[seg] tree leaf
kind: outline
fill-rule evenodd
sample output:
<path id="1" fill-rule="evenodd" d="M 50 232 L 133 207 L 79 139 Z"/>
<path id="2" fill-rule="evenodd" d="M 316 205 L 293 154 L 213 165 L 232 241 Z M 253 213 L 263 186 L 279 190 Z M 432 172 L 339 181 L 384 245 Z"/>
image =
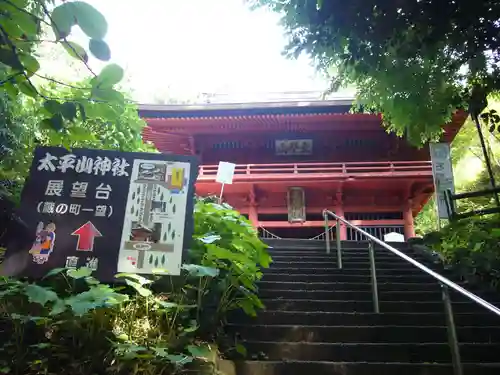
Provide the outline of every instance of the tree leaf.
<path id="1" fill-rule="evenodd" d="M 110 102 L 114 104 L 120 105 L 124 103 L 125 99 L 123 95 L 119 92 L 111 88 L 96 88 L 92 89 L 91 96 L 92 99 L 106 102 Z M 100 110 L 109 109 L 109 106 Z"/>
<path id="2" fill-rule="evenodd" d="M 43 104 L 44 109 L 46 110 L 51 114 L 56 114 L 61 112 L 62 108 L 62 106 L 57 100 L 49 99 L 50 100 L 46 100 Z"/>
<path id="3" fill-rule="evenodd" d="M 1 46 L 3 47 L 0 47 L 0 62 L 14 69 L 18 70 L 22 70 L 24 69 L 20 61 L 19 61 L 18 57 L 10 48 Z"/>
<path id="4" fill-rule="evenodd" d="M 53 291 L 49 289 L 39 286 L 35 284 L 30 284 L 25 287 L 25 293 L 28 298 L 29 302 L 33 303 L 37 303 L 44 306 L 51 301 L 55 301 L 59 299 L 57 294 Z"/>
<path id="5" fill-rule="evenodd" d="M 72 121 L 76 118 L 77 114 L 77 108 L 75 103 L 73 102 L 66 102 L 62 104 L 61 108 L 61 112 L 64 118 L 65 118 L 69 121 Z"/>
<path id="6" fill-rule="evenodd" d="M 37 59 L 31 55 L 29 54 L 19 54 L 19 58 L 23 66 L 26 71 L 27 76 L 30 77 L 40 69 L 40 65 Z"/>
<path id="7" fill-rule="evenodd" d="M 88 62 L 88 55 L 84 48 L 78 44 L 74 42 L 66 41 L 61 42 L 61 43 L 67 52 L 70 56 L 81 61 Z"/>
<path id="8" fill-rule="evenodd" d="M 92 54 L 98 59 L 102 61 L 106 61 L 110 60 L 111 56 L 111 52 L 109 47 L 107 43 L 105 41 L 96 39 L 91 39 L 89 43 L 89 49 Z"/>
<path id="9" fill-rule="evenodd" d="M 80 27 L 85 34 L 90 38 L 95 39 L 103 39 L 107 32 L 108 27 L 107 22 L 104 16 L 95 8 L 91 5 L 85 2 L 81 1 L 74 1 L 72 3 L 74 7 L 74 17 L 76 18 L 76 22 Z"/>
<path id="10" fill-rule="evenodd" d="M 19 83 L 17 86 L 19 90 L 19 91 L 28 96 L 34 98 L 38 98 L 38 92 L 31 82 L 27 81 L 26 81 Z"/>
<path id="11" fill-rule="evenodd" d="M 51 15 L 51 24 L 52 28 L 57 40 L 63 39 L 70 35 L 72 27 L 76 24 L 76 20 L 74 14 L 75 10 L 73 2 L 67 2 L 55 7 Z"/>
<path id="12" fill-rule="evenodd" d="M 118 83 L 123 79 L 124 75 L 124 71 L 119 65 L 115 64 L 109 64 L 103 68 L 97 77 L 93 78 L 92 83 L 92 87 L 105 88 L 112 88 L 112 86 Z"/>

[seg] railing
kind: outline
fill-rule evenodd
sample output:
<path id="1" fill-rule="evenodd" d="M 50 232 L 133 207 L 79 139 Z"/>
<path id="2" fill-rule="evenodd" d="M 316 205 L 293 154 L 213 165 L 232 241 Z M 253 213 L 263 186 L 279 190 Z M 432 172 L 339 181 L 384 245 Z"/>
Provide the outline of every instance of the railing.
<path id="1" fill-rule="evenodd" d="M 385 175 L 415 174 L 432 175 L 432 167 L 430 161 L 398 161 L 396 162 L 372 162 L 320 163 L 293 163 L 271 164 L 239 164 L 235 166 L 234 179 L 244 179 L 256 175 L 290 175 L 288 174 L 300 175 L 323 174 L 345 176 L 354 176 L 363 174 L 374 173 Z M 201 165 L 199 172 L 199 179 L 215 179 L 219 165 Z"/>
<path id="2" fill-rule="evenodd" d="M 496 187 L 495 189 L 488 189 L 479 191 L 455 194 L 454 194 L 449 190 L 445 191 L 446 206 L 448 217 L 452 220 L 462 219 L 468 217 L 477 216 L 500 213 L 500 208 L 499 206 L 477 210 L 472 210 L 465 212 L 457 213 L 456 208 L 456 202 L 460 200 L 469 198 L 488 197 L 494 197 L 497 202 L 498 200 L 498 195 L 500 192 L 500 188 Z"/>
<path id="3" fill-rule="evenodd" d="M 325 224 L 325 229 L 329 228 L 329 216 L 333 217 L 336 221 L 337 233 L 337 249 L 338 268 L 342 270 L 342 251 L 340 239 L 340 222 L 363 235 L 368 241 L 368 249 L 369 255 L 373 302 L 375 314 L 380 312 L 376 268 L 374 252 L 374 244 L 377 244 L 410 263 L 432 277 L 440 283 L 445 311 L 448 336 L 454 371 L 454 375 L 463 375 L 463 370 L 460 355 L 456 330 L 449 291 L 450 288 L 499 316 L 500 316 L 500 309 L 485 300 L 461 287 L 455 283 L 430 269 L 407 255 L 340 217 L 330 211 L 325 209 L 323 213 Z M 331 250 L 329 237 L 326 236 L 326 251 L 329 255 Z"/>
<path id="4" fill-rule="evenodd" d="M 282 239 L 282 238 L 269 231 L 263 227 L 259 227 L 259 233 L 261 238 L 266 239 Z"/>

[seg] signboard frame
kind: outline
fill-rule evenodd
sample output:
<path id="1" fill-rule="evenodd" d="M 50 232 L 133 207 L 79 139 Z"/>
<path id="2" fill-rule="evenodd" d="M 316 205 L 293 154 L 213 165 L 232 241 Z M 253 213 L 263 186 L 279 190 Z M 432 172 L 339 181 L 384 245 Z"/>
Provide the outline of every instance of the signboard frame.
<path id="1" fill-rule="evenodd" d="M 179 275 L 185 251 L 191 240 L 194 227 L 193 219 L 195 184 L 198 173 L 198 158 L 194 156 L 100 150 L 75 148 L 70 150 L 58 147 L 38 147 L 35 151 L 32 165 L 21 196 L 21 205 L 17 211 L 18 215 L 28 226 L 33 238 L 28 247 L 8 247 L 2 269 L 4 275 L 40 278 L 53 268 L 64 267 L 72 268 L 85 266 L 94 269 L 94 276 L 103 281 L 112 281 L 117 272 L 131 272 L 141 274 L 151 274 L 153 266 L 172 275 Z M 140 218 L 146 228 L 133 228 L 139 231 L 153 232 L 160 226 L 161 238 L 139 240 L 153 246 L 152 251 L 160 251 L 159 261 L 146 268 L 131 267 L 127 269 L 120 267 L 119 260 L 126 249 L 123 242 L 126 221 L 131 221 L 129 202 L 132 187 L 140 186 L 148 187 L 134 192 L 134 197 L 137 207 L 143 207 Z M 140 163 L 150 165 L 151 170 L 139 174 Z M 164 207 L 170 203 L 172 208 L 177 204 L 176 208 L 167 213 Z M 167 236 L 167 222 L 171 224 Z M 174 235 L 172 228 L 179 228 Z M 164 196 L 154 198 L 157 193 Z M 131 240 L 133 246 L 137 243 Z"/>
<path id="2" fill-rule="evenodd" d="M 448 208 L 447 206 L 446 193 L 449 190 L 453 195 L 455 191 L 453 171 L 452 163 L 450 155 L 450 144 L 443 142 L 437 143 L 429 143 L 429 150 L 431 158 L 433 178 L 435 189 L 436 202 L 438 218 L 441 219 L 449 219 Z"/>

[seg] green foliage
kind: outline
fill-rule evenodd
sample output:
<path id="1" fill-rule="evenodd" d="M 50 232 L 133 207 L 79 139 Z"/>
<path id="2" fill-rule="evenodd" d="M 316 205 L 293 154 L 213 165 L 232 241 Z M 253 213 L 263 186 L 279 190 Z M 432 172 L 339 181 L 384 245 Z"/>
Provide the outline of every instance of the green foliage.
<path id="1" fill-rule="evenodd" d="M 165 374 L 197 370 L 213 361 L 219 348 L 245 353 L 245 348 L 239 344 L 231 344 L 221 332 L 229 311 L 240 309 L 253 316 L 262 305 L 256 294 L 255 282 L 261 278 L 260 266 L 266 267 L 271 260 L 257 234 L 246 219 L 226 205 L 219 205 L 204 199 L 198 199 L 195 208 L 195 229 L 188 263 L 183 265 L 182 276 L 176 277 L 157 275 L 150 278 L 124 273 L 116 275 L 117 285 L 102 284 L 94 278 L 89 268 L 52 270 L 44 279 L 35 283 L 7 278 L 0 282 L 0 324 L 3 330 L 0 342 L 0 368 L 11 374 L 28 375 L 69 373 L 83 375 L 103 374 L 107 375 L 130 374 L 142 375 Z"/>
<path id="2" fill-rule="evenodd" d="M 0 95 L 0 116 L 4 119 L 0 124 L 0 143 L 2 160 L 0 166 L 0 180 L 8 180 L 17 183 L 18 190 L 11 192 L 17 197 L 19 193 L 19 189 L 28 173 L 31 164 L 33 151 L 37 145 L 46 146 L 60 146 L 68 148 L 79 147 L 105 149 L 125 151 L 142 151 L 155 152 L 154 148 L 148 144 L 143 143 L 141 133 L 146 123 L 138 115 L 136 106 L 132 104 L 119 104 L 113 105 L 102 102 L 92 102 L 85 99 L 85 92 L 79 87 L 84 87 L 85 83 L 62 89 L 53 84 L 41 89 L 48 95 L 64 98 L 72 97 L 79 105 L 86 116 L 85 121 L 75 116 L 74 107 L 69 105 L 63 100 L 54 100 L 46 101 L 42 98 L 18 98 L 13 100 L 5 95 Z M 52 123 L 44 127 L 43 120 L 48 114 L 61 112 L 66 119 L 72 119 L 65 127 L 58 131 L 53 128 Z"/>
<path id="3" fill-rule="evenodd" d="M 435 0 L 402 2 L 398 0 L 360 0 L 347 2 L 339 0 L 318 1 L 300 0 L 248 0 L 252 5 L 267 7 L 282 15 L 282 22 L 288 33 L 290 42 L 286 49 L 287 56 L 296 57 L 303 53 L 311 54 L 317 61 L 319 68 L 335 76 L 332 82 L 332 92 L 343 86 L 356 86 L 358 90 L 358 101 L 365 109 L 382 112 L 386 127 L 417 144 L 434 139 L 441 134 L 441 126 L 450 120 L 452 113 L 458 108 L 467 108 L 471 114 L 478 115 L 486 105 L 486 98 L 489 93 L 498 93 L 500 86 L 499 55 L 495 52 L 499 46 L 498 38 L 500 13 L 500 4 L 493 0 L 474 2 L 466 0 Z"/>
<path id="4" fill-rule="evenodd" d="M 7 93 L 12 100 L 17 100 L 20 93 L 39 101 L 43 101 L 47 110 L 44 117 L 39 119 L 42 127 L 52 127 L 57 132 L 77 119 L 84 123 L 87 117 L 86 106 L 99 103 L 113 107 L 114 111 L 105 110 L 105 106 L 95 106 L 94 110 L 102 109 L 98 116 L 105 121 L 115 121 L 115 111 L 119 116 L 125 105 L 125 98 L 114 87 L 123 77 L 123 70 L 115 64 L 106 65 L 99 74 L 94 73 L 87 64 L 89 57 L 87 49 L 75 42 L 68 40 L 74 26 L 78 26 L 89 39 L 89 52 L 98 59 L 105 61 L 111 58 L 111 51 L 104 39 L 107 33 L 108 25 L 103 15 L 91 5 L 83 1 L 67 1 L 52 8 L 52 1 L 48 0 L 33 1 L 27 0 L 0 1 L 0 84 L 2 92 Z M 37 45 L 44 43 L 60 44 L 68 54 L 81 62 L 93 76 L 92 80 L 78 87 L 79 91 L 65 92 L 72 95 L 58 96 L 51 92 L 45 92 L 32 81 L 33 77 L 52 80 L 39 74 L 41 67 L 34 50 Z M 54 40 L 41 40 L 42 30 L 48 27 L 53 30 Z"/>
<path id="5" fill-rule="evenodd" d="M 487 217 L 469 218 L 454 222 L 444 228 L 439 232 L 431 232 L 424 237 L 424 242 L 433 249 L 442 255 L 445 262 L 453 267 L 459 274 L 464 279 L 472 283 L 479 282 L 489 284 L 493 289 L 498 289 L 500 284 L 500 216 L 489 216 Z"/>

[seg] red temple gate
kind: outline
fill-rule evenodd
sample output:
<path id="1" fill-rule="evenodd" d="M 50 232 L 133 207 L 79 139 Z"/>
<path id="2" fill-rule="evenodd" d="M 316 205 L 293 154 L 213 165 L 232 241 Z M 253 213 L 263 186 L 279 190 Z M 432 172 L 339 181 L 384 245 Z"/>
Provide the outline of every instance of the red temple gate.
<path id="1" fill-rule="evenodd" d="M 196 188 L 199 195 L 219 194 L 220 186 L 215 180 L 219 160 L 237 163 L 233 184 L 225 186 L 224 199 L 249 218 L 254 225 L 283 237 L 310 238 L 325 232 L 321 212 L 325 207 L 379 237 L 389 232 L 401 232 L 408 238 L 414 236 L 413 218 L 433 194 L 432 172 L 428 147 L 414 148 L 402 139 L 388 133 L 382 128 L 380 115 L 349 113 L 351 101 L 313 101 L 305 104 L 301 102 L 188 106 L 145 105 L 140 107 L 140 114 L 148 122 L 143 135 L 144 140 L 153 142 L 160 152 L 198 155 L 202 164 Z M 457 111 L 452 122 L 444 127 L 443 141 L 451 142 L 465 120 L 467 114 Z M 356 239 L 354 234 L 343 226 L 340 239 Z"/>

